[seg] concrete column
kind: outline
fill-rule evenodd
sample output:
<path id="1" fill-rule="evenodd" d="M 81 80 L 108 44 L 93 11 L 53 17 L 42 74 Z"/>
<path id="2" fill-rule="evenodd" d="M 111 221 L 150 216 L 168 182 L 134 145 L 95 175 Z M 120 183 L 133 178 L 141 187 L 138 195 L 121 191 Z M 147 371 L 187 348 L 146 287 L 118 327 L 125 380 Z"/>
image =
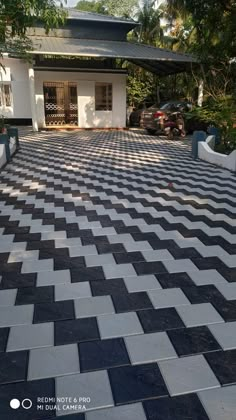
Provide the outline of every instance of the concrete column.
<path id="1" fill-rule="evenodd" d="M 204 90 L 204 81 L 201 79 L 198 86 L 198 102 L 197 100 L 198 106 L 202 107 L 203 102 Z"/>
<path id="2" fill-rule="evenodd" d="M 34 69 L 31 67 L 29 67 L 29 72 L 28 70 L 29 78 L 30 97 L 31 107 L 32 119 L 32 123 L 33 131 L 38 131 L 38 127 L 37 114 L 36 105 L 35 90 L 35 86 Z"/>

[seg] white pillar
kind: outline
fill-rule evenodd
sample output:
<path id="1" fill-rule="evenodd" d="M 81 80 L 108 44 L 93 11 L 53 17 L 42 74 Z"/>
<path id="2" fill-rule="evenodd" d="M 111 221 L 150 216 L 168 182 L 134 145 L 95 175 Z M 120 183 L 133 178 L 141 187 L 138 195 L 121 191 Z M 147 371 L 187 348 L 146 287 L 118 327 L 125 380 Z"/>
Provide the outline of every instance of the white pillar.
<path id="1" fill-rule="evenodd" d="M 32 67 L 29 67 L 29 72 L 28 70 L 29 78 L 30 97 L 31 104 L 32 122 L 33 131 L 38 131 L 37 111 L 36 108 L 35 89 L 35 85 L 34 70 Z"/>
<path id="2" fill-rule="evenodd" d="M 198 102 L 197 100 L 198 106 L 202 107 L 203 102 L 204 90 L 204 82 L 202 79 L 199 81 L 198 90 Z"/>

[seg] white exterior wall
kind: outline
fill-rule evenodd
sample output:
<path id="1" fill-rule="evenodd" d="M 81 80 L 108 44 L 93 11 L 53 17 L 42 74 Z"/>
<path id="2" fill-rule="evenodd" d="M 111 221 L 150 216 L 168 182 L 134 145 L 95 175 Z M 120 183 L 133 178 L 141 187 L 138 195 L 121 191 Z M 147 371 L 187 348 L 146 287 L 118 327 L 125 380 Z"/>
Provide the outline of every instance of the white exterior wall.
<path id="1" fill-rule="evenodd" d="M 78 104 L 78 127 L 83 128 L 122 128 L 126 126 L 126 74 L 75 72 L 35 71 L 35 96 L 37 119 L 40 128 L 45 127 L 43 82 L 50 81 L 70 81 L 77 82 Z M 9 58 L 5 58 L 1 60 L 6 70 L 0 69 L 0 81 L 11 82 L 13 102 L 13 107 L 0 107 L 0 113 L 9 118 L 32 118 L 30 95 L 29 76 L 29 70 L 30 64 L 22 60 Z M 112 111 L 95 111 L 95 82 L 113 83 L 113 104 Z"/>
<path id="2" fill-rule="evenodd" d="M 126 74 L 116 74 L 108 73 L 104 74 L 100 73 L 76 72 L 65 72 L 39 71 L 35 70 L 35 87 L 36 109 L 39 128 L 45 127 L 44 103 L 43 86 L 43 82 L 58 81 L 70 81 L 77 82 L 78 106 L 78 127 L 81 128 L 122 128 L 126 126 Z M 113 83 L 113 104 L 112 111 L 95 111 L 95 83 L 98 82 Z"/>
<path id="3" fill-rule="evenodd" d="M 1 59 L 1 63 L 5 68 L 5 72 L 3 68 L 0 68 L 0 80 L 3 82 L 11 82 L 12 91 L 13 107 L 6 107 L 0 106 L 0 113 L 9 118 L 31 118 L 30 94 L 29 91 L 29 79 L 28 72 L 29 64 L 22 60 L 9 58 Z"/>

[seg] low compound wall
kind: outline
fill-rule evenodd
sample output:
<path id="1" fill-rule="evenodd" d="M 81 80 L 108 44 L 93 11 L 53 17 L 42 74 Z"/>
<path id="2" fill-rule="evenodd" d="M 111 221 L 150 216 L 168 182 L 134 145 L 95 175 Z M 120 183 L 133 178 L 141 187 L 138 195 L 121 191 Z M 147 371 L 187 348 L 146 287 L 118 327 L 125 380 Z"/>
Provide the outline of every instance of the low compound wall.
<path id="1" fill-rule="evenodd" d="M 214 151 L 215 143 L 215 136 L 212 135 L 207 137 L 206 141 L 198 143 L 198 157 L 203 160 L 215 165 L 216 165 L 234 172 L 236 172 L 236 150 L 235 150 L 229 155 L 225 155 Z"/>
<path id="2" fill-rule="evenodd" d="M 6 165 L 11 159 L 12 157 L 16 152 L 19 145 L 18 135 L 18 131 L 17 134 L 9 137 L 8 139 L 6 134 L 3 135 L 3 140 L 1 137 L 0 139 L 1 143 L 0 141 L 0 169 Z"/>

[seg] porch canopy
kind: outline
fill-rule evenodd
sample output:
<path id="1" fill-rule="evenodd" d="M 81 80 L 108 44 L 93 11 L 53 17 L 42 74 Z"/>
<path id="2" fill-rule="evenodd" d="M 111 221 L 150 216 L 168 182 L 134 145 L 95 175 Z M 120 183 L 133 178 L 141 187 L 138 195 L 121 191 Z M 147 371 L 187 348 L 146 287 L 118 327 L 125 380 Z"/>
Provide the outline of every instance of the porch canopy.
<path id="1" fill-rule="evenodd" d="M 189 55 L 175 52 L 168 50 L 154 47 L 147 45 L 125 41 L 105 40 L 101 40 L 74 38 L 68 38 L 48 36 L 30 36 L 33 43 L 33 50 L 29 52 L 35 55 L 64 56 L 66 59 L 66 56 L 100 58 L 119 58 L 124 59 L 160 76 L 164 76 L 189 71 L 194 63 L 197 63 L 197 59 Z"/>

